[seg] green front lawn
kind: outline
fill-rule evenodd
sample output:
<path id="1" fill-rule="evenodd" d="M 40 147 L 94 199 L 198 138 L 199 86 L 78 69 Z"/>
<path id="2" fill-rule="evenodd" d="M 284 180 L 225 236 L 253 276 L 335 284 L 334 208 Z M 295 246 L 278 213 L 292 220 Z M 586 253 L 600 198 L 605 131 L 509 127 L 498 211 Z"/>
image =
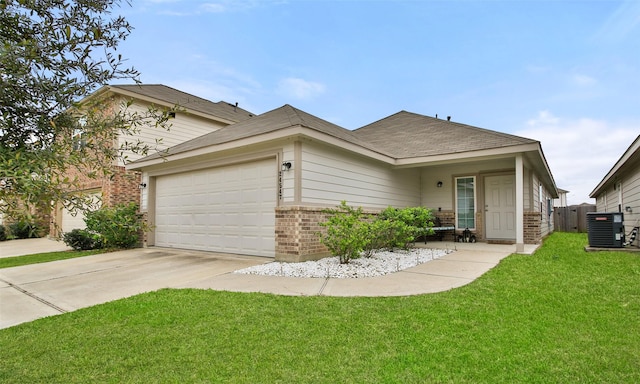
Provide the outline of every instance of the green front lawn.
<path id="1" fill-rule="evenodd" d="M 34 264 L 74 258 L 110 252 L 114 250 L 96 249 L 98 250 L 77 251 L 73 250 L 52 252 L 10 257 L 0 258 L 0 269 L 4 268 Z"/>
<path id="2" fill-rule="evenodd" d="M 196 290 L 163 290 L 28 323 L 0 331 L 0 382 L 45 382 L 50 383 L 125 382 L 316 383 L 627 383 L 640 382 L 640 255 L 620 252 L 585 253 L 586 235 L 553 234 L 534 256 L 512 255 L 472 284 L 444 293 L 394 298 L 291 297 Z"/>

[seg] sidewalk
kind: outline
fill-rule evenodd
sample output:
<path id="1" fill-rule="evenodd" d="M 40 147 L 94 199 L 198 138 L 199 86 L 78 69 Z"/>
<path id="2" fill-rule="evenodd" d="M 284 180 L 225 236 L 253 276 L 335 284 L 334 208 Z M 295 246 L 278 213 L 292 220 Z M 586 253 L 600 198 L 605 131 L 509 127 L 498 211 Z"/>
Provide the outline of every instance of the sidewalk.
<path id="1" fill-rule="evenodd" d="M 17 256 L 40 253 L 70 250 L 71 248 L 61 241 L 57 241 L 46 238 L 37 238 L 33 239 L 28 239 L 12 240 L 0 242 L 0 258 Z"/>

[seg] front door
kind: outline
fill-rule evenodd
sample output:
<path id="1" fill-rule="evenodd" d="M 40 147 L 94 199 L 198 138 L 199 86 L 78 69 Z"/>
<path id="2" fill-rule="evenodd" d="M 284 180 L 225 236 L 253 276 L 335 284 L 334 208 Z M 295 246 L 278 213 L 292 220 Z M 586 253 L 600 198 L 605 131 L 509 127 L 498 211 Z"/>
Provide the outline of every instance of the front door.
<path id="1" fill-rule="evenodd" d="M 485 205 L 486 239 L 507 239 L 511 240 L 516 239 L 515 179 L 515 175 L 502 175 L 500 176 L 489 176 L 485 177 Z"/>

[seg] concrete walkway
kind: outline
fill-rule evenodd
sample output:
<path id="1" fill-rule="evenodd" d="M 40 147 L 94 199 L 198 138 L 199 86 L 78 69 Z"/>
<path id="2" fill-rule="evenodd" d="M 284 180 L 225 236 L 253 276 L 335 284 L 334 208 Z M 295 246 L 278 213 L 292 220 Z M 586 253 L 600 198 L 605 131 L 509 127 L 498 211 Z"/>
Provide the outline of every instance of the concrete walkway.
<path id="1" fill-rule="evenodd" d="M 267 258 L 161 248 L 136 249 L 19 267 L 0 269 L 0 329 L 44 317 L 63 313 L 163 288 L 193 288 L 243 292 L 259 292 L 283 295 L 366 296 L 403 296 L 439 292 L 466 285 L 492 268 L 502 259 L 516 251 L 514 246 L 500 245 L 447 243 L 434 242 L 425 246 L 457 250 L 443 257 L 400 272 L 377 277 L 354 279 L 281 277 L 234 274 L 235 270 L 274 261 Z M 38 247 L 47 246 L 46 239 L 34 239 L 45 241 L 21 240 L 0 243 L 0 254 L 10 253 L 7 249 L 9 245 L 15 245 L 34 253 L 43 251 Z M 533 252 L 536 247 L 529 247 L 528 252 Z M 26 244 L 15 244 L 22 241 Z"/>
<path id="2" fill-rule="evenodd" d="M 70 250 L 71 248 L 61 241 L 57 241 L 46 238 L 38 238 L 32 239 L 13 240 L 0 242 L 0 258 L 11 257 L 25 255 L 48 252 L 52 252 Z"/>

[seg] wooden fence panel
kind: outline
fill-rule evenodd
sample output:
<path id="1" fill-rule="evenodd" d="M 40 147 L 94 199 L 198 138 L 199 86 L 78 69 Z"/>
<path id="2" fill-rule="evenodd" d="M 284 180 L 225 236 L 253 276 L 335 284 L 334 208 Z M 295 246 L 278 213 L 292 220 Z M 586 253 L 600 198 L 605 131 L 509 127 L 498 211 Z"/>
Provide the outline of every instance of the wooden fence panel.
<path id="1" fill-rule="evenodd" d="M 587 212 L 596 212 L 596 206 L 591 204 L 583 204 L 581 205 L 575 205 L 567 207 L 558 207 L 554 208 L 554 214 L 555 230 L 561 232 L 574 232 L 585 233 L 588 231 L 587 224 Z"/>

